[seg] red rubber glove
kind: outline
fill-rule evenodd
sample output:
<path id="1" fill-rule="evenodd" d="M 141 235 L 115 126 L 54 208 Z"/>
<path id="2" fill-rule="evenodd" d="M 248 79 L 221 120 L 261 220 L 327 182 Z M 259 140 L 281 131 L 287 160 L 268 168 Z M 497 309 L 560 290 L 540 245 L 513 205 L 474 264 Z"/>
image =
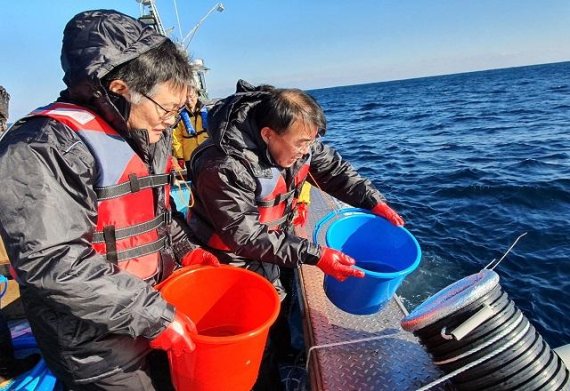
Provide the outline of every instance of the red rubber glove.
<path id="1" fill-rule="evenodd" d="M 186 254 L 183 258 L 181 262 L 182 266 L 201 265 L 216 266 L 220 266 L 220 263 L 216 256 L 207 251 L 202 248 L 198 248 L 191 251 Z"/>
<path id="2" fill-rule="evenodd" d="M 293 220 L 293 225 L 298 226 L 304 227 L 307 221 L 308 215 L 308 205 L 305 203 L 298 203 L 296 207 L 296 216 Z"/>
<path id="3" fill-rule="evenodd" d="M 378 216 L 385 218 L 393 224 L 397 226 L 404 226 L 404 220 L 399 216 L 397 212 L 390 208 L 386 203 L 380 202 L 371 210 L 372 213 Z"/>
<path id="4" fill-rule="evenodd" d="M 197 334 L 197 330 L 193 321 L 186 315 L 182 313 L 176 312 L 173 321 L 156 337 L 150 341 L 150 347 L 154 349 L 158 349 L 172 352 L 176 356 L 180 356 L 185 353 L 189 353 L 195 350 L 195 344 L 191 338 L 191 334 Z"/>
<path id="5" fill-rule="evenodd" d="M 185 161 L 184 159 L 177 159 L 177 162 L 179 166 L 182 170 L 186 168 Z"/>
<path id="6" fill-rule="evenodd" d="M 363 278 L 365 274 L 360 270 L 354 268 L 355 260 L 349 256 L 339 251 L 326 247 L 321 247 L 322 254 L 316 266 L 320 268 L 325 274 L 329 275 L 342 282 L 349 277 Z"/>

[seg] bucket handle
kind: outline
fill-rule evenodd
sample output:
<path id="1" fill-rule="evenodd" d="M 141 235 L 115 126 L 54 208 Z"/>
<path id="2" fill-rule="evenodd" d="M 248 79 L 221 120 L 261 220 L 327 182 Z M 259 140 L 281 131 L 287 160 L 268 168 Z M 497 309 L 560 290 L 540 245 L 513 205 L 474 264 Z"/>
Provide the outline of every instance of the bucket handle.
<path id="1" fill-rule="evenodd" d="M 372 214 L 369 210 L 358 208 L 343 208 L 345 209 L 335 210 L 331 211 L 317 222 L 313 234 L 313 242 L 318 244 L 318 236 L 323 225 L 336 216 L 342 216 L 350 214 Z"/>
<path id="2" fill-rule="evenodd" d="M 192 269 L 195 269 L 203 267 L 207 267 L 207 265 L 197 264 L 193 265 L 181 267 L 175 270 L 164 280 L 155 285 L 154 288 L 155 290 L 160 291 L 164 285 L 165 285 L 173 279 L 182 274 Z"/>

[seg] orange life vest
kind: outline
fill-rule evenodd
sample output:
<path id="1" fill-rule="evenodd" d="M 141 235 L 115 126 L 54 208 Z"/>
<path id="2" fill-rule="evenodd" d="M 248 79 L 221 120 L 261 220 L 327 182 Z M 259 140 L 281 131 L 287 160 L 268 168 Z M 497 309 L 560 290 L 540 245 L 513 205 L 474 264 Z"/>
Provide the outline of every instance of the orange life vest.
<path id="1" fill-rule="evenodd" d="M 278 168 L 274 167 L 262 171 L 267 175 L 259 176 L 255 176 L 258 190 L 258 195 L 255 200 L 259 213 L 259 219 L 260 223 L 267 225 L 270 230 L 278 230 L 285 226 L 293 220 L 293 213 L 303 184 L 308 174 L 310 163 L 310 156 L 296 174 L 288 189 L 285 179 Z M 217 233 L 213 231 L 207 244 L 210 247 L 225 251 L 232 251 L 222 240 Z M 259 172 L 259 170 L 252 170 L 252 172 Z"/>
<path id="2" fill-rule="evenodd" d="M 117 132 L 98 115 L 82 107 L 66 103 L 56 103 L 40 108 L 31 113 L 31 116 L 46 116 L 64 124 L 73 130 L 87 146 L 98 164 L 98 173 L 95 186 L 98 203 L 98 211 L 97 224 L 93 234 L 92 245 L 96 252 L 105 256 L 108 261 L 117 264 L 119 268 L 143 279 L 149 279 L 157 273 L 160 262 L 160 250 L 167 246 L 168 236 L 159 236 L 159 228 L 171 223 L 171 215 L 169 197 L 171 178 L 171 163 L 169 158 L 164 173 L 151 175 L 147 166 L 121 135 Z M 165 198 L 164 213 L 156 215 L 154 188 L 165 186 Z"/>

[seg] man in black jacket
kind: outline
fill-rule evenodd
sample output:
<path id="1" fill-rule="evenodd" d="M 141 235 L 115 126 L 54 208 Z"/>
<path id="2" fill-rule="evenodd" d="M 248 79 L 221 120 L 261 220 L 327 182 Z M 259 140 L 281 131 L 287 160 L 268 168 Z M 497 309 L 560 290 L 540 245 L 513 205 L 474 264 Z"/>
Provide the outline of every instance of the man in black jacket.
<path id="1" fill-rule="evenodd" d="M 223 261 L 247 268 L 261 274 L 273 283 L 283 298 L 286 294 L 280 279 L 280 268 L 294 268 L 301 264 L 316 265 L 325 273 L 341 280 L 351 277 L 363 277 L 363 272 L 354 268 L 354 260 L 342 252 L 313 243 L 294 234 L 292 228 L 296 199 L 305 180 L 343 201 L 354 206 L 370 210 L 397 225 L 403 225 L 403 219 L 385 203 L 385 199 L 369 180 L 362 177 L 332 148 L 321 142 L 319 137 L 325 133 L 326 121 L 322 109 L 312 97 L 300 90 L 292 89 L 276 89 L 269 86 L 254 87 L 240 80 L 237 93 L 219 102 L 211 109 L 208 117 L 210 140 L 204 143 L 191 157 L 191 174 L 194 205 L 189 216 L 189 224 L 195 235 Z"/>
<path id="2" fill-rule="evenodd" d="M 184 102 L 191 71 L 187 57 L 168 39 L 130 17 L 115 11 L 101 10 L 79 13 L 65 27 L 61 58 L 67 87 L 56 102 L 36 110 L 15 124 L 0 141 L 0 232 L 19 283 L 26 314 L 48 367 L 71 389 L 153 389 L 145 361 L 150 347 L 166 350 L 193 351 L 194 345 L 188 334 L 196 329 L 191 320 L 163 300 L 153 285 L 163 280 L 180 264 L 217 263 L 217 259 L 190 242 L 186 225 L 176 214 L 172 216 L 170 198 L 170 131 Z"/>

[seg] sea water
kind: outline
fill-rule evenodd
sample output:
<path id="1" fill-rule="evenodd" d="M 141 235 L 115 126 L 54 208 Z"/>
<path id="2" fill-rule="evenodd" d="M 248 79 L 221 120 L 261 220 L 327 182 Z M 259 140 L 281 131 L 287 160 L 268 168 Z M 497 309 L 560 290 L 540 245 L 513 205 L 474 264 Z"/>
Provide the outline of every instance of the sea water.
<path id="1" fill-rule="evenodd" d="M 341 87 L 309 91 L 324 107 L 328 122 L 328 129 L 324 141 L 332 145 L 365 176 L 371 179 L 406 221 L 406 226 L 417 238 L 422 248 L 423 256 L 420 268 L 406 278 L 399 292 L 409 310 L 457 279 L 477 272 L 492 260 L 500 258 L 520 233 L 528 232 L 496 270 L 501 277 L 501 285 L 552 347 L 570 343 L 570 186 L 570 62 L 389 82 Z"/>
<path id="2" fill-rule="evenodd" d="M 357 260 L 356 265 L 357 266 L 367 271 L 378 273 L 395 273 L 400 271 L 391 264 L 389 259 L 384 261 L 385 262 L 379 261 L 363 261 Z"/>
<path id="3" fill-rule="evenodd" d="M 237 325 L 233 325 L 222 325 L 209 327 L 205 328 L 201 328 L 200 325 L 197 325 L 197 330 L 199 335 L 211 337 L 225 337 L 234 336 L 245 333 L 250 330 L 245 327 Z"/>

